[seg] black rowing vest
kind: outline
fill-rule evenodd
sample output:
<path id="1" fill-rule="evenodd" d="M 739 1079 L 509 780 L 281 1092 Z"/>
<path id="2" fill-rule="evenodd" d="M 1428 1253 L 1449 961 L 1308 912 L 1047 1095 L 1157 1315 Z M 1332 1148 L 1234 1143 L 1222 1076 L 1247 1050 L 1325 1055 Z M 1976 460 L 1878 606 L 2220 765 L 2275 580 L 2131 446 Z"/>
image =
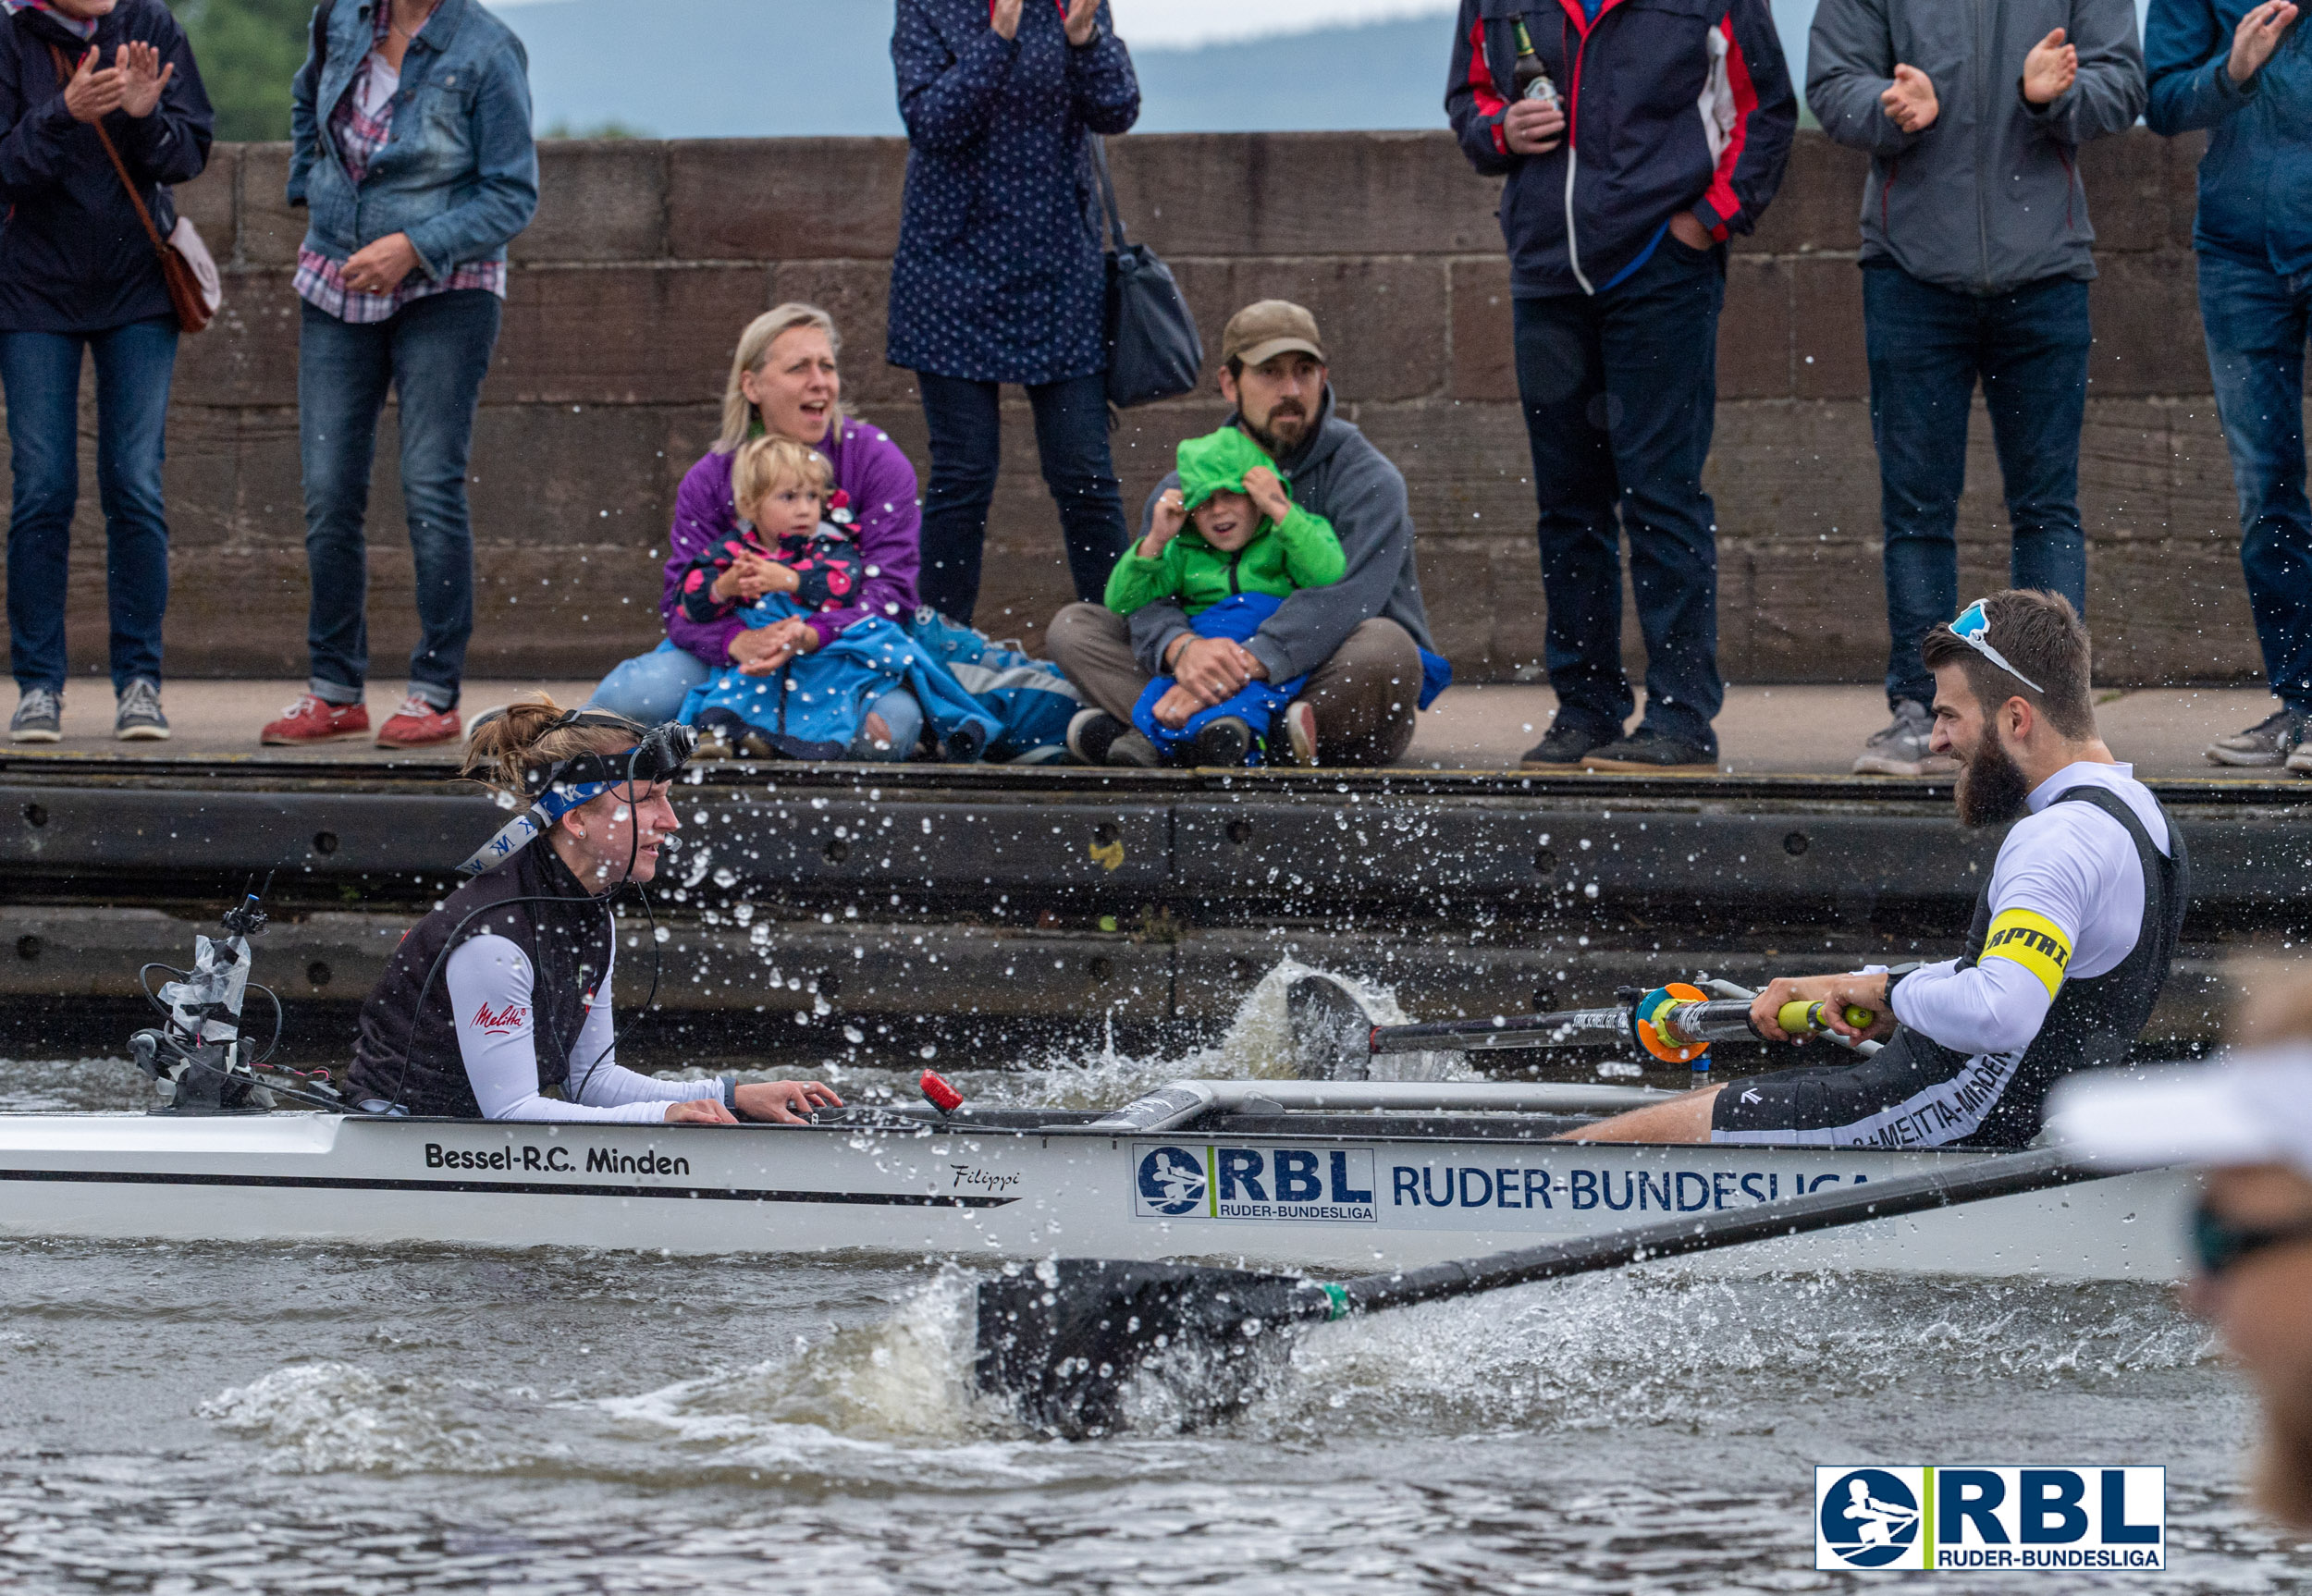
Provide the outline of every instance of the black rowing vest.
<path id="1" fill-rule="evenodd" d="M 2052 801 L 2089 803 L 2118 820 L 2134 843 L 2146 885 L 2143 918 L 2135 944 L 2122 963 L 2099 976 L 2064 980 L 2035 1037 L 2011 1070 L 1998 1057 L 1976 1061 L 1902 1026 L 1882 1053 L 1866 1066 L 1875 1074 L 1900 1067 L 1891 1056 L 1900 1050 L 1919 1079 L 1965 1079 L 1961 1092 L 1978 1087 L 1996 1098 L 1979 1126 L 1951 1144 L 2002 1148 L 2025 1148 L 2039 1133 L 2046 1096 L 2057 1081 L 2076 1071 L 2120 1065 L 2151 1015 L 2175 954 L 2189 895 L 2189 864 L 2182 834 L 2162 807 L 2172 853 L 2163 855 L 2127 803 L 2107 788 L 2085 786 L 2067 790 Z M 1976 902 L 1961 969 L 1979 963 L 1993 919 L 1987 878 Z"/>
<path id="2" fill-rule="evenodd" d="M 591 896 L 543 839 L 505 863 L 469 879 L 405 935 L 361 1013 L 360 1034 L 349 1080 L 352 1098 L 400 1103 L 412 1114 L 479 1118 L 482 1112 L 465 1071 L 445 970 L 449 951 L 474 936 L 495 933 L 514 942 L 530 960 L 534 975 L 532 1019 L 541 1090 L 563 1085 L 591 992 L 609 964 L 615 926 L 607 900 Z"/>

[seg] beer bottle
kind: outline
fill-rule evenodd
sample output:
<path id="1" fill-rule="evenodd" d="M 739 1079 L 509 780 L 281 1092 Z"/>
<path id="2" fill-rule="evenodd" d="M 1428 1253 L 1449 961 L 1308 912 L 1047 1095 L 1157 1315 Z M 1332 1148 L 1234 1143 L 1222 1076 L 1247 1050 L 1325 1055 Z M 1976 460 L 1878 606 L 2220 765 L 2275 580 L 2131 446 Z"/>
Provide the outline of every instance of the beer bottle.
<path id="1" fill-rule="evenodd" d="M 1519 99 L 1534 100 L 1555 107 L 1561 103 L 1558 92 L 1534 49 L 1523 16 L 1519 14 L 1512 17 L 1517 54 L 1512 74 L 1516 95 Z"/>

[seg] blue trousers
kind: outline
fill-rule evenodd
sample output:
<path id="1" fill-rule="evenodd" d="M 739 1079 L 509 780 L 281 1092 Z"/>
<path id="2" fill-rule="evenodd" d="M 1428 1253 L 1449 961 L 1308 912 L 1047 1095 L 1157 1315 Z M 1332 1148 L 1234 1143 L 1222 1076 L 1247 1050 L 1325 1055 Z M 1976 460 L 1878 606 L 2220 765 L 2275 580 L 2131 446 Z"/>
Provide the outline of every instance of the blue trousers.
<path id="1" fill-rule="evenodd" d="M 11 451 L 12 510 L 6 554 L 12 672 L 20 688 L 63 689 L 68 672 L 66 625 L 69 536 L 79 492 L 78 399 L 84 348 L 92 354 L 96 372 L 98 487 L 105 522 L 111 678 L 117 694 L 133 678 L 160 680 L 164 620 L 169 588 L 168 537 L 162 480 L 165 427 L 179 328 L 173 315 L 89 334 L 0 332 L 0 387 L 5 389 Z"/>
<path id="2" fill-rule="evenodd" d="M 626 717 L 646 727 L 675 718 L 690 691 L 706 683 L 713 673 L 707 664 L 668 638 L 654 651 L 621 662 L 601 682 L 588 699 L 586 706 Z M 869 706 L 869 712 L 882 717 L 892 733 L 888 746 L 879 747 L 864 728 L 844 756 L 853 760 L 895 762 L 909 759 L 919 743 L 924 720 L 922 708 L 914 695 L 903 688 L 887 693 Z"/>
<path id="3" fill-rule="evenodd" d="M 2307 503 L 2303 401 L 2307 334 L 2312 331 L 2312 274 L 2282 278 L 2265 264 L 2203 251 L 2198 257 L 2200 300 L 2213 386 L 2232 466 L 2242 529 L 2241 560 L 2269 682 L 2274 694 L 2299 715 L 2312 715 L 2312 504 Z"/>
<path id="4" fill-rule="evenodd" d="M 1621 535 L 1629 539 L 1631 585 L 1647 654 L 1645 725 L 1716 755 L 1713 721 L 1724 699 L 1716 661 L 1716 575 L 1714 504 L 1700 484 L 1714 425 L 1716 328 L 1724 296 L 1724 251 L 1697 252 L 1665 235 L 1642 266 L 1601 292 L 1514 301 L 1516 368 L 1541 507 L 1537 529 L 1546 608 L 1545 661 L 1562 718 L 1604 735 L 1619 736 L 1636 701 L 1621 663 Z"/>
<path id="5" fill-rule="evenodd" d="M 1935 683 L 1919 653 L 1924 634 L 1959 611 L 1956 519 L 1964 482 L 1968 422 L 1974 388 L 1982 384 L 2005 489 L 2011 533 L 2011 583 L 2061 594 L 2085 617 L 2085 552 L 2078 505 L 2078 461 L 2091 340 L 2086 282 L 2068 277 L 2045 278 L 1999 296 L 1978 296 L 1919 281 L 1890 263 L 1873 263 L 1863 271 L 1873 433 L 1881 465 L 1884 567 L 1890 643 L 1886 688 L 1890 706 L 1905 699 L 1931 705 Z"/>
<path id="6" fill-rule="evenodd" d="M 401 481 L 413 558 L 420 636 L 409 664 L 410 689 L 439 710 L 456 706 L 473 619 L 472 533 L 467 494 L 468 466 L 480 391 L 498 332 L 503 305 L 494 293 L 464 289 L 414 300 L 386 322 L 354 325 L 303 304 L 299 367 L 300 443 L 311 587 L 309 690 L 332 705 L 362 702 L 367 668 L 365 520 L 379 419 L 389 389 L 399 398 Z"/>
<path id="7" fill-rule="evenodd" d="M 1000 385 L 918 372 L 916 378 L 928 425 L 931 467 L 923 499 L 919 592 L 923 602 L 956 622 L 971 623 L 978 595 L 988 515 L 1001 464 Z M 1098 602 L 1128 538 L 1111 452 L 1104 376 L 1094 374 L 1027 387 L 1043 478 L 1058 508 L 1071 578 L 1079 601 Z"/>

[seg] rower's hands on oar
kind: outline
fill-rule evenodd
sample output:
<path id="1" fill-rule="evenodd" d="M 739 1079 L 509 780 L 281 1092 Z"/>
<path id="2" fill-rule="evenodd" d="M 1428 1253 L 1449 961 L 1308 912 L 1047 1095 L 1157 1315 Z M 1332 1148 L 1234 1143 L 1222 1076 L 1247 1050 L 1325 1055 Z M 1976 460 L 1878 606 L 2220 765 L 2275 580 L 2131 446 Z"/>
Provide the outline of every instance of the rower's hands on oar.
<path id="1" fill-rule="evenodd" d="M 815 1108 L 842 1107 L 842 1099 L 831 1088 L 817 1081 L 779 1081 L 739 1085 L 733 1093 L 741 1113 L 747 1119 L 784 1123 L 805 1123 Z"/>
<path id="2" fill-rule="evenodd" d="M 1751 1024 L 1759 1036 L 1770 1041 L 1802 1042 L 1806 1037 L 1785 1030 L 1777 1017 L 1787 1004 L 1822 1002 L 1824 1018 L 1831 1030 L 1849 1040 L 1883 1039 L 1891 1036 L 1897 1026 L 1887 999 L 1887 975 L 1854 972 L 1796 978 L 1777 977 L 1752 1001 Z M 1859 1028 L 1849 1023 L 1844 1011 L 1850 1007 L 1869 1011 L 1875 1017 L 1870 1025 Z"/>

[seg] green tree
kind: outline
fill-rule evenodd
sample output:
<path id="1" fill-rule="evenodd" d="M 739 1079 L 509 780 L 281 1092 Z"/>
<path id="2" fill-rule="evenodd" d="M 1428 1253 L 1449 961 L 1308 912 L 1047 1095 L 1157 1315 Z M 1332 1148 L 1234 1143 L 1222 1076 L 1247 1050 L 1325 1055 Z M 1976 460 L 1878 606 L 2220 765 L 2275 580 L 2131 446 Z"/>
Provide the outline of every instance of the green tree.
<path id="1" fill-rule="evenodd" d="M 314 0 L 168 0 L 172 9 L 186 31 L 215 115 L 215 137 L 221 141 L 278 141 L 289 138 L 291 80 L 305 59 Z"/>

